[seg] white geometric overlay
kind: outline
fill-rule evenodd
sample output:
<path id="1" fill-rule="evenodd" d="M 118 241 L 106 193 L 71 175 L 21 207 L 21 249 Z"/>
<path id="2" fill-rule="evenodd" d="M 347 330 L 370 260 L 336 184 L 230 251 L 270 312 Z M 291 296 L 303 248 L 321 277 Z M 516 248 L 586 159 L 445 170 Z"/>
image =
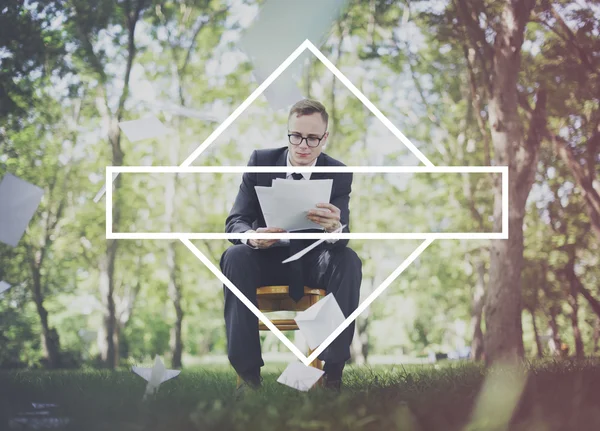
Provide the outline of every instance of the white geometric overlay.
<path id="1" fill-rule="evenodd" d="M 191 163 L 228 128 L 304 50 L 308 49 L 365 105 L 426 167 L 389 166 L 367 167 L 361 166 L 345 167 L 302 167 L 296 168 L 297 173 L 311 172 L 410 173 L 501 173 L 502 197 L 502 232 L 476 233 L 444 233 L 438 232 L 428 233 L 284 233 L 112 233 L 112 187 L 107 187 L 106 212 L 106 239 L 178 239 L 226 286 L 261 320 L 307 367 L 345 329 L 436 239 L 508 239 L 508 166 L 457 166 L 435 167 L 366 97 L 361 91 L 357 88 L 307 39 L 183 162 L 180 166 L 131 166 L 125 167 L 106 166 L 106 184 L 112 184 L 113 173 L 218 173 L 259 172 L 275 173 L 288 171 L 286 167 L 254 166 L 244 166 L 190 167 Z M 423 241 L 362 304 L 315 350 L 307 357 L 271 323 L 269 319 L 256 307 L 237 288 L 190 240 L 197 239 L 320 239 L 325 237 L 341 239 L 422 239 Z"/>

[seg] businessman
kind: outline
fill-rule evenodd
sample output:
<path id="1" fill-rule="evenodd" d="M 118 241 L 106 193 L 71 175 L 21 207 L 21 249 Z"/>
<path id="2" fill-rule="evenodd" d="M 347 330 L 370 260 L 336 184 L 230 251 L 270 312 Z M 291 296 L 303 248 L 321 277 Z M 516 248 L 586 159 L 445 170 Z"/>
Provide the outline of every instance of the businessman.
<path id="1" fill-rule="evenodd" d="M 316 209 L 309 211 L 307 218 L 321 226 L 321 231 L 332 232 L 345 224 L 344 232 L 349 232 L 349 203 L 353 173 L 295 173 L 294 167 L 345 165 L 322 152 L 328 137 L 328 115 L 324 106 L 317 101 L 305 99 L 296 103 L 291 109 L 288 117 L 287 146 L 273 149 L 254 150 L 247 166 L 288 166 L 288 173 L 244 173 L 237 196 L 226 222 L 226 233 L 261 232 L 285 232 L 281 228 L 266 226 L 254 186 L 271 186 L 274 178 L 284 178 L 302 181 L 318 179 L 333 179 L 330 201 L 318 203 Z M 220 265 L 223 273 L 253 304 L 257 306 L 256 289 L 262 286 L 275 285 L 290 285 L 290 297 L 297 301 L 303 296 L 303 286 L 321 288 L 333 294 L 346 318 L 357 308 L 362 277 L 362 261 L 348 245 L 348 240 L 329 239 L 296 261 L 286 264 L 280 262 L 311 244 L 313 240 L 252 239 L 248 240 L 230 240 L 234 245 L 229 247 L 221 257 Z M 242 391 L 244 387 L 259 388 L 261 383 L 260 369 L 264 364 L 261 355 L 257 317 L 224 285 L 226 329 L 229 361 L 242 380 Z M 325 387 L 340 390 L 344 364 L 350 357 L 350 346 L 354 333 L 354 322 L 330 344 L 318 358 L 325 361 L 324 370 Z"/>

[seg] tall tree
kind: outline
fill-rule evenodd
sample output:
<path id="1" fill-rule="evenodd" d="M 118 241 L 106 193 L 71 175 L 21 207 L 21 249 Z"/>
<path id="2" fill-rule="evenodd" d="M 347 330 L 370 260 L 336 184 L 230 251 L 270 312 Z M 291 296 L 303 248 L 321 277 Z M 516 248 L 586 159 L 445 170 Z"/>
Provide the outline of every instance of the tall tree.
<path id="1" fill-rule="evenodd" d="M 496 13 L 485 5 L 464 0 L 454 0 L 452 10 L 459 23 L 458 29 L 470 76 L 478 85 L 474 97 L 487 102 L 487 120 L 490 130 L 494 164 L 508 166 L 509 172 L 508 196 L 509 200 L 508 228 L 509 236 L 507 240 L 492 241 L 488 290 L 485 302 L 485 316 L 486 326 L 485 341 L 486 363 L 492 364 L 498 361 L 516 361 L 524 355 L 522 336 L 521 313 L 521 272 L 523 264 L 523 225 L 526 201 L 533 183 L 539 148 L 546 120 L 545 111 L 546 94 L 542 85 L 537 92 L 535 105 L 526 132 L 518 111 L 518 81 L 521 64 L 521 53 L 525 29 L 535 2 L 526 0 L 503 1 L 495 4 Z M 500 232 L 502 224 L 502 204 L 501 181 L 497 176 L 494 186 L 495 197 L 494 208 L 494 230 Z M 494 42 L 490 43 L 492 33 Z"/>
<path id="2" fill-rule="evenodd" d="M 129 95 L 130 77 L 137 51 L 135 36 L 136 28 L 144 10 L 150 5 L 150 0 L 126 0 L 117 4 L 111 1 L 89 2 L 81 0 L 68 1 L 69 13 L 69 28 L 77 43 L 76 55 L 82 62 L 96 84 L 96 108 L 107 131 L 107 137 L 111 152 L 111 166 L 123 166 L 125 154 L 122 146 L 121 131 L 118 125 L 125 113 L 125 104 Z M 103 330 L 105 335 L 101 348 L 101 356 L 107 367 L 112 368 L 118 365 L 119 358 L 116 325 L 116 309 L 114 295 L 116 284 L 116 261 L 118 241 L 113 239 L 106 239 L 106 251 L 98 263 L 100 271 L 100 283 L 99 287 L 105 309 Z M 111 31 L 116 33 L 113 48 L 118 51 L 120 40 L 125 41 L 124 54 L 125 62 L 122 76 L 114 76 L 109 72 L 111 56 L 100 44 L 98 40 L 100 32 L 110 27 Z M 120 175 L 114 180 L 115 198 L 113 205 L 113 231 L 120 231 L 121 214 L 119 191 L 122 183 Z M 120 88 L 111 79 L 122 81 Z M 116 96 L 117 104 L 111 103 L 112 95 Z"/>
<path id="3" fill-rule="evenodd" d="M 154 25 L 166 30 L 167 37 L 163 49 L 169 54 L 170 70 L 176 89 L 172 99 L 182 108 L 189 107 L 191 100 L 189 88 L 191 75 L 198 79 L 196 71 L 198 63 L 203 64 L 213 54 L 203 49 L 208 41 L 213 47 L 218 44 L 228 10 L 220 0 L 195 0 L 186 2 L 165 2 L 155 8 L 153 18 Z M 172 328 L 170 343 L 173 368 L 180 368 L 182 364 L 183 344 L 182 329 L 184 314 L 182 303 L 183 294 L 180 273 L 180 265 L 177 253 L 179 241 L 169 241 L 167 245 L 167 265 L 169 276 L 167 290 L 175 312 L 175 322 Z M 179 174 L 167 177 L 165 192 L 166 211 L 165 216 L 166 230 L 172 232 L 181 230 L 174 216 L 174 209 L 179 187 Z M 169 165 L 177 165 L 182 162 L 181 155 L 181 143 L 179 139 L 168 147 L 168 156 Z M 185 123 L 179 116 L 172 119 L 179 136 L 183 136 Z"/>

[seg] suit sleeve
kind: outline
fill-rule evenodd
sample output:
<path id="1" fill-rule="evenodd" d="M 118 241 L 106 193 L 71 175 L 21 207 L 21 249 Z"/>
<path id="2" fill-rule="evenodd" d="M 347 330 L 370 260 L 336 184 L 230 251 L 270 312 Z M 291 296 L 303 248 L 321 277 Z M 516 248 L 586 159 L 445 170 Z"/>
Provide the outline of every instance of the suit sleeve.
<path id="1" fill-rule="evenodd" d="M 258 218 L 260 210 L 256 193 L 254 186 L 257 184 L 256 173 L 243 172 L 242 179 L 239 190 L 234 203 L 225 223 L 225 233 L 242 233 L 252 229 L 252 225 Z M 247 166 L 257 166 L 257 152 L 253 151 Z M 241 244 L 241 239 L 229 239 L 234 244 Z"/>
<path id="2" fill-rule="evenodd" d="M 340 222 L 342 225 L 346 225 L 342 232 L 349 233 L 350 220 L 349 199 L 350 201 L 351 187 L 353 176 L 352 172 L 340 175 L 341 185 L 334 196 L 333 195 L 330 203 L 340 209 Z M 341 247 L 345 247 L 349 244 L 349 239 L 340 239 L 333 243 L 324 242 L 322 246 L 327 249 L 332 249 Z"/>

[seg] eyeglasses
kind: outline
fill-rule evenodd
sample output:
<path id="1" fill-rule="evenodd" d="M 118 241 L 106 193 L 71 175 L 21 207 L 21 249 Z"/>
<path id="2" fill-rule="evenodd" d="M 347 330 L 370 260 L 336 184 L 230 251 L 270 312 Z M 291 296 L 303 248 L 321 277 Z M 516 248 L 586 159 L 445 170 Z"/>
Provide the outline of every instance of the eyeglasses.
<path id="1" fill-rule="evenodd" d="M 299 134 L 295 133 L 288 134 L 288 138 L 291 145 L 301 145 L 302 141 L 306 140 L 308 146 L 313 148 L 319 146 L 320 142 L 324 137 L 327 132 L 325 132 L 320 138 L 312 136 L 308 137 L 303 137 Z"/>

